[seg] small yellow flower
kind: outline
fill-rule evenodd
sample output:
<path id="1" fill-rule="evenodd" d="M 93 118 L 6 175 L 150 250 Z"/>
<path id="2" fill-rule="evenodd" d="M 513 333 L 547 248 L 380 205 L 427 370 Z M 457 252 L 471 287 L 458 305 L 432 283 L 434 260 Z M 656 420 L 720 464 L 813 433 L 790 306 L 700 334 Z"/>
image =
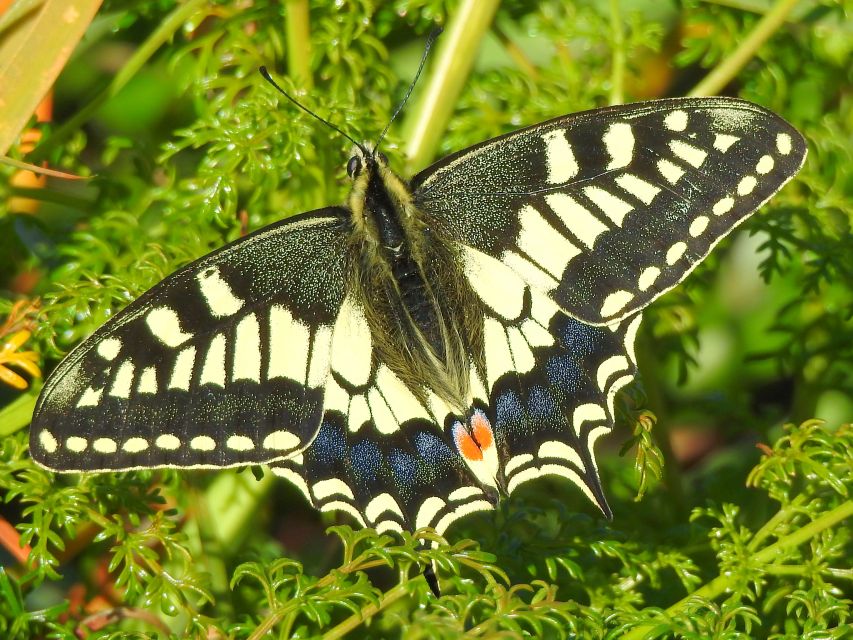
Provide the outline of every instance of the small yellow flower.
<path id="1" fill-rule="evenodd" d="M 34 377 L 41 377 L 41 371 L 37 364 L 38 354 L 34 351 L 17 351 L 30 338 L 31 333 L 26 330 L 19 330 L 10 336 L 0 347 L 0 381 L 16 389 L 23 390 L 27 388 L 28 384 L 27 380 L 8 367 L 14 367 Z"/>

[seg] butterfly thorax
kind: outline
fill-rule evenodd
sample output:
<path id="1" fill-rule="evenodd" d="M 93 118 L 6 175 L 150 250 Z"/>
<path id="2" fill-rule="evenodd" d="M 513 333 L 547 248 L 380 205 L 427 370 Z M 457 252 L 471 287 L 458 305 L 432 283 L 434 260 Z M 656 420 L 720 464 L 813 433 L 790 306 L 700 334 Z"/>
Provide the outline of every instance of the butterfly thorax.
<path id="1" fill-rule="evenodd" d="M 461 412 L 470 405 L 468 353 L 481 351 L 478 330 L 465 327 L 464 310 L 471 308 L 473 294 L 460 284 L 459 259 L 451 246 L 425 225 L 424 218 L 414 205 L 408 186 L 388 166 L 383 156 L 360 157 L 361 165 L 356 168 L 350 202 L 353 218 L 350 258 L 353 291 L 358 291 L 379 357 L 416 393 L 420 394 L 429 388 Z"/>

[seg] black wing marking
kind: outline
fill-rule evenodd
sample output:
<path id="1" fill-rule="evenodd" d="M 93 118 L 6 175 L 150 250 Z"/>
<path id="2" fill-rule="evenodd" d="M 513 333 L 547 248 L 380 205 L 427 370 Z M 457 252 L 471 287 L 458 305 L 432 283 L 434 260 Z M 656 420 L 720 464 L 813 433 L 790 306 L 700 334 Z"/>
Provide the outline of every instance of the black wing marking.
<path id="1" fill-rule="evenodd" d="M 304 448 L 316 435 L 322 414 L 324 384 L 329 371 L 332 328 L 344 295 L 344 255 L 347 210 L 329 208 L 285 220 L 252 234 L 181 269 L 143 295 L 75 349 L 57 368 L 40 394 L 31 429 L 31 454 L 38 463 L 60 471 L 94 471 L 157 467 L 221 467 L 275 460 Z"/>
<path id="2" fill-rule="evenodd" d="M 804 161 L 806 149 L 802 136 L 780 117 L 751 103 L 729 98 L 683 98 L 612 107 L 566 116 L 499 137 L 450 156 L 417 175 L 411 182 L 417 206 L 432 223 L 452 238 L 502 260 L 530 284 L 547 293 L 566 313 L 591 324 L 607 324 L 632 315 L 681 281 L 719 241 L 793 177 Z"/>

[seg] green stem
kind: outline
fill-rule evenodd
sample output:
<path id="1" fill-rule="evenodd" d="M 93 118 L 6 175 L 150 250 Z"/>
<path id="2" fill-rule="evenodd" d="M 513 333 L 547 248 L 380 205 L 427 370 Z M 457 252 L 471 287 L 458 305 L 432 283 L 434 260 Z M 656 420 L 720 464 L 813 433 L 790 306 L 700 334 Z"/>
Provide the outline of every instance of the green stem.
<path id="1" fill-rule="evenodd" d="M 468 78 L 474 63 L 479 46 L 490 25 L 499 4 L 498 0 L 463 0 L 454 16 L 450 21 L 446 32 L 439 40 L 437 57 L 426 86 L 407 117 L 405 127 L 408 142 L 405 150 L 410 174 L 423 166 L 434 156 L 440 138 L 445 130 L 458 97 Z"/>
<path id="2" fill-rule="evenodd" d="M 285 26 L 287 53 L 288 74 L 296 84 L 307 90 L 311 89 L 313 85 L 310 63 L 311 55 L 309 6 L 307 0 L 285 0 L 286 17 Z"/>
<path id="3" fill-rule="evenodd" d="M 747 550 L 754 552 L 759 548 L 764 539 L 768 536 L 783 522 L 789 519 L 799 508 L 805 501 L 805 496 L 801 494 L 793 499 L 790 504 L 781 509 L 760 528 L 752 538 L 747 546 Z"/>
<path id="4" fill-rule="evenodd" d="M 825 514 L 753 555 L 751 560 L 755 564 L 765 564 L 770 562 L 788 548 L 797 546 L 813 538 L 823 531 L 839 523 L 853 515 L 853 500 L 848 500 Z M 721 575 L 666 609 L 666 614 L 673 616 L 683 611 L 696 597 L 712 600 L 734 587 L 735 578 L 731 576 Z M 623 636 L 623 640 L 640 640 L 649 632 L 654 629 L 654 625 L 643 625 L 635 628 Z"/>
<path id="5" fill-rule="evenodd" d="M 611 81 L 611 88 L 609 101 L 611 105 L 616 104 L 622 104 L 624 100 L 625 53 L 624 42 L 624 31 L 622 25 L 620 6 L 620 0 L 610 0 L 611 33 L 613 40 L 613 47 Z"/>
<path id="6" fill-rule="evenodd" d="M 390 589 L 377 603 L 371 603 L 364 606 L 359 614 L 354 614 L 322 635 L 322 640 L 335 640 L 344 636 L 401 598 L 407 595 L 409 591 L 407 582 Z"/>
<path id="7" fill-rule="evenodd" d="M 207 4 L 208 0 L 187 0 L 187 2 L 178 6 L 160 25 L 145 42 L 143 42 L 109 84 L 88 103 L 70 118 L 61 126 L 57 128 L 51 136 L 43 141 L 27 158 L 30 163 L 37 164 L 46 159 L 52 149 L 62 142 L 72 133 L 79 130 L 84 122 L 90 119 L 96 110 L 105 102 L 116 95 L 139 71 L 153 56 L 160 47 L 169 42 L 185 23 L 202 7 Z"/>
<path id="8" fill-rule="evenodd" d="M 720 92 L 754 56 L 760 47 L 779 29 L 799 0 L 777 0 L 776 4 L 772 7 L 758 23 L 752 31 L 730 55 L 698 84 L 688 95 L 694 97 L 712 95 Z"/>

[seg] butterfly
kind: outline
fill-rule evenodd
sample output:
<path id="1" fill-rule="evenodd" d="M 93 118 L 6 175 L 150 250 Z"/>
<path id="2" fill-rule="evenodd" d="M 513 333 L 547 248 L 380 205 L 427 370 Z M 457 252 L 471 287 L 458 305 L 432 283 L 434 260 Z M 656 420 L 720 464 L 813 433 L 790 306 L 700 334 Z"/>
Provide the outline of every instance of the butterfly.
<path id="1" fill-rule="evenodd" d="M 404 181 L 381 152 L 359 144 L 346 169 L 353 183 L 348 203 L 297 215 L 259 230 L 176 271 L 123 310 L 68 354 L 45 383 L 32 420 L 30 447 L 35 462 L 58 471 L 97 472 L 152 468 L 217 468 L 264 464 L 297 487 L 317 509 L 342 511 L 377 531 L 412 531 L 429 525 L 442 534 L 453 521 L 471 512 L 490 509 L 525 482 L 550 474 L 570 479 L 609 517 L 593 451 L 595 443 L 614 427 L 614 395 L 636 376 L 634 344 L 643 308 L 682 281 L 718 243 L 797 173 L 807 153 L 804 139 L 792 126 L 765 108 L 737 99 L 715 97 L 670 99 L 608 107 L 556 118 L 458 151 Z"/>

